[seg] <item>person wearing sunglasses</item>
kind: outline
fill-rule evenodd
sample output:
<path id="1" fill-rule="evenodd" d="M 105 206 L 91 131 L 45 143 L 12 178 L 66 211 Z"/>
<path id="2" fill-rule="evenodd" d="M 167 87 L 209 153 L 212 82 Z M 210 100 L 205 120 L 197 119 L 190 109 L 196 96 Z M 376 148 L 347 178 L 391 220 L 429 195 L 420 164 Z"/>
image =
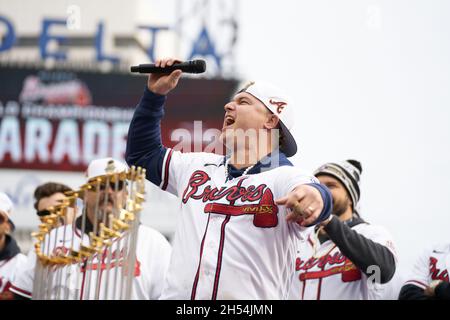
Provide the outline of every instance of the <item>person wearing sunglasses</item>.
<path id="1" fill-rule="evenodd" d="M 4 193 L 0 191 L 0 300 L 11 300 L 14 298 L 13 294 L 9 292 L 9 288 L 16 274 L 16 270 L 26 262 L 26 256 L 21 253 L 19 247 L 11 234 L 15 228 L 14 224 L 10 218 L 13 208 L 13 204 L 9 197 Z"/>
<path id="2" fill-rule="evenodd" d="M 34 192 L 34 200 L 35 198 L 34 208 L 36 209 L 36 213 L 39 218 L 50 214 L 49 209 L 62 203 L 66 197 L 65 192 L 73 191 L 70 187 L 66 185 L 61 183 L 51 182 L 47 182 L 37 187 Z M 74 218 L 74 214 L 70 214 L 66 216 L 64 223 L 68 224 L 72 224 Z"/>
<path id="3" fill-rule="evenodd" d="M 34 192 L 34 208 L 39 219 L 50 214 L 50 210 L 51 208 L 61 204 L 66 197 L 65 192 L 72 191 L 70 187 L 64 184 L 55 182 L 47 182 L 37 186 Z M 22 265 L 23 269 L 17 269 L 16 273 L 17 275 L 17 279 L 23 278 L 24 274 L 29 280 L 34 272 L 34 261 L 35 259 L 34 248 L 31 248 L 27 255 L 27 260 L 31 259 L 30 261 Z M 28 292 L 26 292 L 12 285 L 10 287 L 10 291 L 16 300 L 21 300 L 25 298 L 29 298 Z M 64 220 L 60 220 L 67 224 L 72 224 L 75 213 L 69 211 Z M 29 268 L 31 264 L 33 267 Z M 21 280 L 15 280 L 16 282 Z"/>
<path id="4" fill-rule="evenodd" d="M 73 242 L 76 249 L 81 243 L 86 246 L 89 242 L 89 233 L 98 234 L 100 223 L 109 224 L 108 217 L 124 207 L 128 198 L 127 182 L 119 179 L 112 181 L 97 179 L 109 174 L 120 174 L 127 171 L 128 167 L 120 161 L 110 158 L 102 158 L 90 162 L 86 172 L 86 182 L 91 185 L 84 198 L 84 207 L 79 210 L 86 213 L 84 220 L 81 211 L 72 224 L 67 224 L 55 230 L 56 243 L 61 243 L 64 248 L 58 247 L 49 249 L 49 251 L 70 249 Z M 100 256 L 102 260 L 98 261 L 99 256 L 93 257 L 89 264 L 83 265 L 80 270 L 79 265 L 74 265 L 64 282 L 54 282 L 52 290 L 58 290 L 65 293 L 58 299 L 76 300 L 80 299 L 85 300 L 95 299 L 100 300 L 117 299 L 114 283 L 116 274 L 115 269 L 121 270 L 126 264 L 125 246 L 127 241 L 117 240 L 117 245 L 113 245 L 110 253 L 104 253 Z M 141 300 L 157 300 L 160 296 L 171 253 L 171 246 L 164 236 L 156 230 L 141 224 L 138 229 L 138 234 L 136 250 L 136 264 L 134 270 L 133 284 L 131 298 Z M 28 258 L 26 270 L 24 270 L 13 284 L 10 290 L 22 298 L 32 298 L 36 260 L 36 255 L 33 250 Z M 93 270 L 100 270 L 100 277 L 92 276 L 91 285 L 82 285 L 81 281 L 85 275 L 92 274 Z M 46 196 L 39 200 L 36 207 L 38 212 L 42 212 L 46 206 L 40 204 Z M 98 294 L 94 291 L 97 287 L 101 289 Z M 110 285 L 106 285 L 108 281 Z"/>

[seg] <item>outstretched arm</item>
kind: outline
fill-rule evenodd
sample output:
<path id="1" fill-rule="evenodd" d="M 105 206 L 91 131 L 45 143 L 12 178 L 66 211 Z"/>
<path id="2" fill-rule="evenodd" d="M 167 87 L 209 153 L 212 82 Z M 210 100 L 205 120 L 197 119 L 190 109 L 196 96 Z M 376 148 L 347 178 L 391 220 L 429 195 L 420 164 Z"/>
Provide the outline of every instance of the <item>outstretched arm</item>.
<path id="1" fill-rule="evenodd" d="M 317 183 L 301 184 L 284 197 L 276 200 L 276 204 L 285 206 L 291 211 L 286 217 L 288 221 L 293 221 L 297 222 L 304 227 L 308 227 L 328 219 L 330 217 L 332 209 L 332 197 L 330 191 L 323 185 Z"/>

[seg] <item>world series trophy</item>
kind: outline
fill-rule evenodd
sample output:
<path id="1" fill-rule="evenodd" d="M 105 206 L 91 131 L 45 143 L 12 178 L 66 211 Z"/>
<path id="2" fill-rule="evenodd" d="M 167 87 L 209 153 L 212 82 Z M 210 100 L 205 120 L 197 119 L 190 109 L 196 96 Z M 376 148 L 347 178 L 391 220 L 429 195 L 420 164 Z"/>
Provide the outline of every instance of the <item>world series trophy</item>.
<path id="1" fill-rule="evenodd" d="M 64 202 L 50 209 L 50 214 L 41 218 L 38 231 L 31 234 L 36 240 L 35 245 L 36 263 L 32 297 L 41 300 L 125 300 L 132 299 L 133 279 L 140 272 L 136 256 L 136 248 L 140 213 L 144 199 L 145 187 L 145 169 L 133 167 L 118 173 L 111 159 L 105 169 L 106 174 L 89 180 L 76 191 L 67 192 Z M 66 223 L 68 216 L 75 213 L 76 217 L 72 223 Z"/>

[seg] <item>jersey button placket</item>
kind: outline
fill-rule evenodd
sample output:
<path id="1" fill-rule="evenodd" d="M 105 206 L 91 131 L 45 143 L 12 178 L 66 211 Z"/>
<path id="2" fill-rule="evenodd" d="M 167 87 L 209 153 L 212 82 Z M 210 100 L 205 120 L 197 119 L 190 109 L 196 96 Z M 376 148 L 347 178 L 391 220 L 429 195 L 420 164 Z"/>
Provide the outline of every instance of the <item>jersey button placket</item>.
<path id="1" fill-rule="evenodd" d="M 220 235 L 220 229 L 223 219 L 221 215 L 212 213 L 210 217 L 207 234 L 205 241 L 201 266 L 198 293 L 200 294 L 197 298 L 203 297 L 203 299 L 210 298 L 212 293 L 214 282 L 217 263 L 218 253 L 218 249 L 220 238 L 217 236 Z"/>

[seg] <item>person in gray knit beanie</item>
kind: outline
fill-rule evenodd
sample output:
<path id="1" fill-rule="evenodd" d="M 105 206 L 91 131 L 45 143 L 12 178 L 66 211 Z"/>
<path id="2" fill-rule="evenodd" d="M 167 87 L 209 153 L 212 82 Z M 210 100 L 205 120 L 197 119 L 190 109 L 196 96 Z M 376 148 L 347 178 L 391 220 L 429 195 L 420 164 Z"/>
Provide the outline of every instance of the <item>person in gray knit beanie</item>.
<path id="1" fill-rule="evenodd" d="M 358 208 L 358 204 L 360 197 L 360 178 L 362 171 L 362 166 L 360 162 L 356 160 L 348 160 L 337 163 L 327 163 L 319 167 L 313 174 L 317 177 L 321 175 L 328 175 L 333 177 L 339 180 L 343 185 L 348 192 L 349 198 L 352 204 L 353 213 L 359 215 Z"/>
<path id="2" fill-rule="evenodd" d="M 362 171 L 362 164 L 356 160 L 346 160 L 341 162 L 327 163 L 319 167 L 314 174 L 319 181 L 330 190 L 333 198 L 333 214 L 326 220 L 315 227 L 315 232 L 310 235 L 306 241 L 300 241 L 295 264 L 295 273 L 293 282 L 291 286 L 289 299 L 314 300 L 326 300 L 397 299 L 402 284 L 401 277 L 396 273 L 398 259 L 393 238 L 387 229 L 382 226 L 371 224 L 361 218 L 358 213 L 358 203 L 361 195 L 360 178 Z M 376 270 L 376 280 L 374 276 L 374 266 Z"/>

